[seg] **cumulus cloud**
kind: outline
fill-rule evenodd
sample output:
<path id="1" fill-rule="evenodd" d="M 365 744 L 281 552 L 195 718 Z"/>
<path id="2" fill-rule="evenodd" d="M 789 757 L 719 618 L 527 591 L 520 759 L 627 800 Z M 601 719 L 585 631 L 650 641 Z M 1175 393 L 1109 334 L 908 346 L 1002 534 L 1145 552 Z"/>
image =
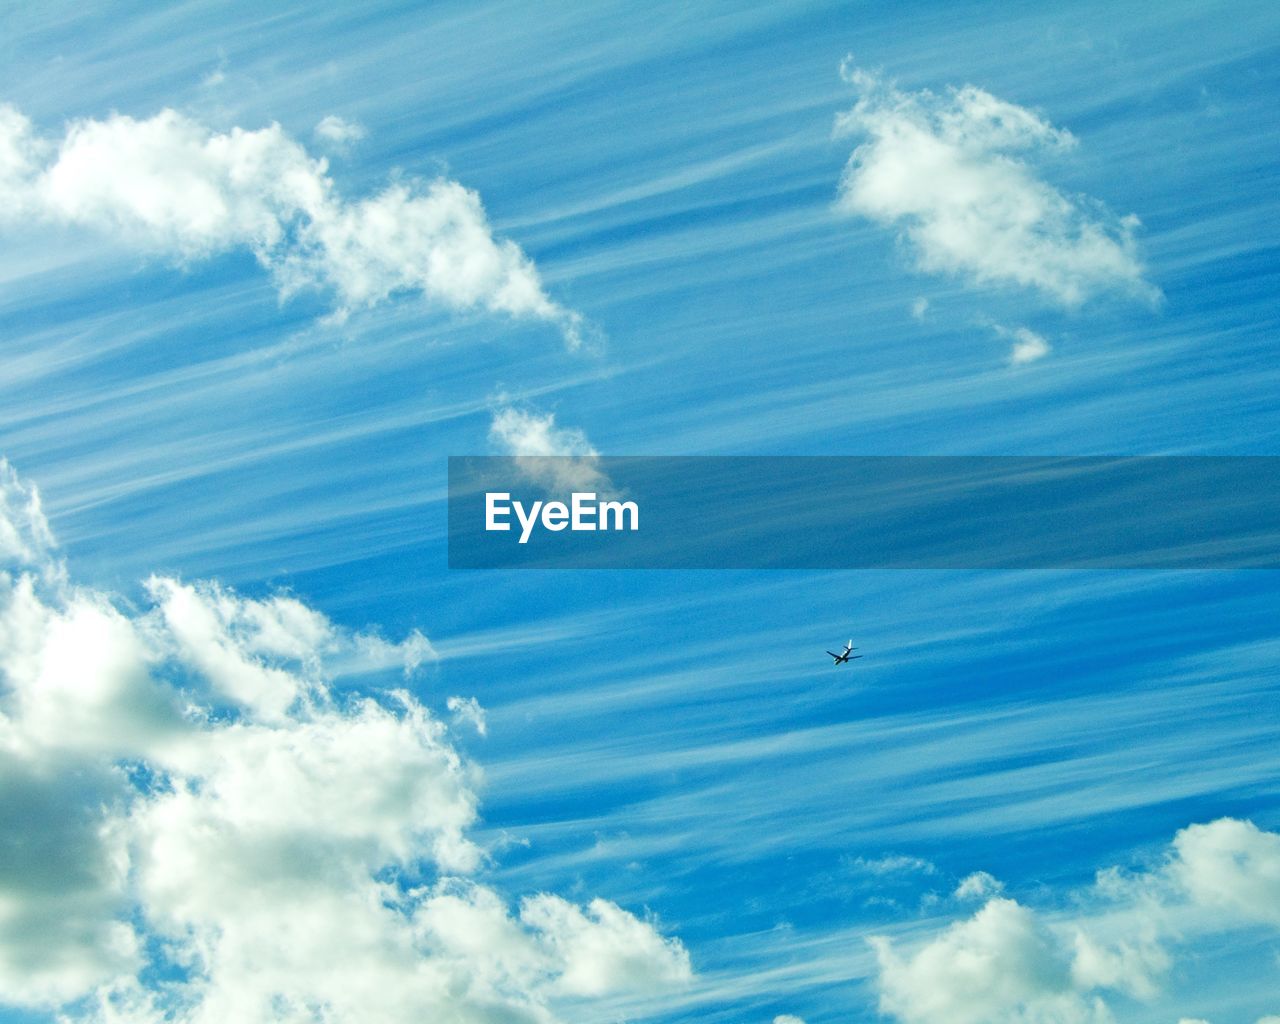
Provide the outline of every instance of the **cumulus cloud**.
<path id="1" fill-rule="evenodd" d="M 943 1021 L 953 1024 L 993 1024 L 1004 1021 L 1052 1021 L 1067 1024 L 1107 1021 L 1104 1007 L 1080 994 L 1073 985 L 1070 960 L 1052 934 L 1030 910 L 1009 899 L 992 899 L 971 919 L 954 924 L 909 957 L 900 957 L 885 939 L 872 940 L 879 962 L 882 1011 L 910 1024 Z"/>
<path id="2" fill-rule="evenodd" d="M 1039 177 L 1032 161 L 1076 146 L 1076 139 L 1028 110 L 969 85 L 940 95 L 927 91 L 904 93 L 875 75 L 846 64 L 841 73 L 860 93 L 856 105 L 837 118 L 837 132 L 862 139 L 846 166 L 839 187 L 840 209 L 901 230 L 922 271 L 958 274 L 984 285 L 1028 287 L 1070 307 L 1101 291 L 1115 290 L 1154 300 L 1158 293 L 1145 279 L 1134 235 L 1139 223 L 1135 216 L 1114 217 L 1092 198 L 1064 194 Z"/>
<path id="3" fill-rule="evenodd" d="M 1280 928 L 1280 835 L 1264 831 L 1248 821 L 1227 818 L 1187 827 L 1176 835 L 1162 863 L 1148 871 L 1128 874 L 1112 869 L 1100 873 L 1093 889 L 1064 901 L 1074 909 L 1064 912 L 1038 911 L 1004 895 L 991 895 L 993 879 L 984 873 L 968 876 L 956 895 L 990 896 L 973 916 L 946 926 L 907 951 L 883 936 L 871 940 L 877 955 L 881 1011 L 906 1024 L 980 1024 L 1105 1024 L 1113 1019 L 1108 999 L 1117 994 L 1144 1000 L 1155 999 L 1172 969 L 1178 949 L 1198 938 L 1250 927 Z"/>
<path id="4" fill-rule="evenodd" d="M 324 159 L 313 157 L 278 125 L 220 132 L 169 108 L 145 120 L 122 115 L 71 122 L 61 139 L 43 139 L 15 107 L 0 105 L 0 224 L 33 218 L 106 232 L 142 249 L 188 262 L 235 249 L 248 249 L 273 276 L 283 295 L 317 289 L 334 295 L 340 315 L 384 301 L 394 294 L 417 293 L 445 308 L 458 311 L 479 310 L 556 324 L 571 346 L 582 341 L 581 317 L 548 298 L 533 262 L 513 242 L 494 237 L 478 194 L 445 177 L 422 183 L 395 182 L 377 195 L 350 202 L 338 194 Z M 316 129 L 328 142 L 350 141 L 358 127 L 329 117 Z"/>
<path id="5" fill-rule="evenodd" d="M 983 899 L 1001 892 L 1004 884 L 990 874 L 984 871 L 979 871 L 970 874 L 961 880 L 954 893 L 956 899 Z"/>
<path id="6" fill-rule="evenodd" d="M 554 412 L 543 413 L 502 403 L 493 412 L 489 433 L 490 443 L 502 454 L 514 457 L 518 469 L 530 480 L 553 491 L 592 491 L 608 494 L 612 489 L 608 477 L 599 469 L 599 454 L 581 429 L 557 426 Z"/>
<path id="7" fill-rule="evenodd" d="M 520 911 L 520 921 L 539 932 L 540 940 L 559 967 L 558 990 L 577 996 L 601 996 L 614 991 L 653 991 L 680 986 L 692 976 L 688 954 L 679 943 L 663 938 L 651 924 L 637 918 L 604 899 L 593 899 L 585 910 L 557 896 L 542 894 L 523 900 Z"/>
<path id="8" fill-rule="evenodd" d="M 550 456 L 571 456 L 593 458 L 599 454 L 580 429 L 556 426 L 554 413 L 542 414 L 505 405 L 494 411 L 490 427 L 490 440 L 507 454 L 523 457 Z"/>
<path id="9" fill-rule="evenodd" d="M 1198 904 L 1215 909 L 1230 919 L 1254 920 L 1280 927 L 1280 834 L 1261 831 L 1250 821 L 1222 819 L 1210 824 L 1192 826 L 1181 831 L 1174 840 L 1173 876 Z"/>
<path id="10" fill-rule="evenodd" d="M 692 976 L 687 952 L 648 921 L 602 898 L 581 906 L 549 893 L 535 894 L 516 905 L 473 877 L 487 856 L 468 835 L 477 818 L 477 770 L 452 745 L 448 727 L 404 686 L 404 673 L 430 655 L 426 639 L 415 633 L 399 643 L 347 631 L 290 595 L 250 598 L 214 584 L 152 577 L 143 607 L 129 607 L 40 566 L 55 550 L 36 492 L 5 467 L 0 477 L 0 536 L 6 537 L 0 586 L 0 1003 L 60 1010 L 63 1019 L 113 1024 L 303 1022 L 397 1024 L 423 1020 L 551 1024 L 558 1002 L 678 987 Z"/>

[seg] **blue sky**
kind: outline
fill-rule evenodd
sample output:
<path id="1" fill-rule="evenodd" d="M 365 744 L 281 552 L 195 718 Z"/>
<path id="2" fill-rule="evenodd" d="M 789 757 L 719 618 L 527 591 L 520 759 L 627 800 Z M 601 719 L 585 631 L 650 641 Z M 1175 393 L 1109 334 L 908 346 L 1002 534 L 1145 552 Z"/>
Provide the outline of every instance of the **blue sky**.
<path id="1" fill-rule="evenodd" d="M 56 186 L 0 168 L 0 450 L 17 472 L 8 507 L 26 537 L 39 519 L 16 497 L 35 484 L 59 548 L 13 544 L 9 582 L 34 573 L 50 623 L 107 602 L 149 652 L 139 667 L 233 724 L 279 738 L 377 725 L 354 701 L 401 685 L 447 740 L 399 721 L 406 747 L 441 769 L 455 803 L 481 858 L 418 851 L 390 819 L 368 825 L 391 853 L 355 863 L 409 891 L 417 879 L 465 875 L 470 909 L 544 893 L 577 908 L 602 898 L 631 917 L 578 919 L 556 902 L 521 917 L 519 950 L 537 939 L 537 970 L 512 953 L 483 999 L 421 1004 L 456 1020 L 868 1021 L 1255 1022 L 1280 1012 L 1277 583 L 1270 572 L 450 573 L 444 557 L 446 457 L 544 443 L 573 454 L 1275 454 L 1280 443 L 1276 333 L 1280 16 L 1267 4 L 631 5 L 191 5 L 10 7 L 3 15 L 0 100 L 29 121 L 34 176 L 69 166 L 69 126 L 116 126 L 87 175 Z M 328 997 L 303 977 L 208 949 L 180 967 L 184 929 L 213 936 L 237 908 L 167 901 L 159 853 L 174 794 L 225 769 L 156 748 L 50 747 L 13 661 L 4 719 L 21 764 L 88 780 L 57 808 L 112 806 L 126 866 L 96 914 L 131 926 L 145 950 L 41 986 L 25 982 L 18 923 L 0 926 L 0 1019 L 217 1020 L 240 990 L 239 1020 L 310 1020 Z M 415 258 L 306 236 L 382 195 L 425 196 L 437 181 L 459 183 L 484 205 L 477 246 L 519 246 L 497 286 L 443 276 L 406 287 Z M 284 178 L 262 175 L 208 235 L 180 218 L 207 208 L 185 184 L 163 223 L 137 217 L 160 181 L 192 173 L 178 136 L 205 140 L 274 126 L 283 168 L 300 173 L 324 156 L 333 199 L 265 242 L 258 199 Z M 279 717 L 257 690 L 220 690 L 213 650 L 236 650 L 241 682 L 283 664 L 331 718 Z M 255 635 L 282 592 L 327 621 L 326 670 Z M 951 124 L 978 199 L 948 192 L 900 139 L 923 124 L 944 142 Z M 156 148 L 173 166 L 100 161 L 165 109 L 177 111 Z M 175 595 L 228 610 L 207 650 L 183 630 Z M 962 96 L 1001 102 L 1008 145 L 989 143 Z M 1024 238 L 1008 226 L 1018 201 L 1066 204 Z M 817 659 L 851 634 L 867 656 L 849 673 Z M 213 836 L 249 828 L 230 805 L 198 809 Z M 33 897 L 19 857 L 4 875 L 11 905 Z M 495 978 L 434 932 L 464 978 Z M 457 695 L 484 708 L 484 736 L 446 703 Z M 984 950 L 993 975 L 955 973 L 970 948 Z M 51 961 L 80 940 L 42 928 Z M 319 859 L 338 841 L 298 826 Z M 125 763 L 169 775 L 121 784 Z M 365 260 L 393 283 L 368 294 Z M 392 1002 L 362 1019 L 412 1019 Z M 857 190 L 880 168 L 890 192 Z M 416 629 L 435 656 L 412 658 Z M 836 119 L 867 101 L 845 132 Z"/>

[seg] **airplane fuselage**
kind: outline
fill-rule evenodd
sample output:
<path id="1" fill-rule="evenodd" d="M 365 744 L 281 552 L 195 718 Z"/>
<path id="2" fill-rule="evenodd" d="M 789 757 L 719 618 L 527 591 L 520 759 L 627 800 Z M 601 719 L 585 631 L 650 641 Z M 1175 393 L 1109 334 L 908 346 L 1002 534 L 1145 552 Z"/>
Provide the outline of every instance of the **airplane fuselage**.
<path id="1" fill-rule="evenodd" d="M 847 663 L 852 659 L 860 658 L 862 655 L 853 655 L 852 652 L 855 649 L 850 641 L 842 652 L 838 653 L 827 650 L 827 654 L 833 658 L 833 664 L 838 665 Z"/>

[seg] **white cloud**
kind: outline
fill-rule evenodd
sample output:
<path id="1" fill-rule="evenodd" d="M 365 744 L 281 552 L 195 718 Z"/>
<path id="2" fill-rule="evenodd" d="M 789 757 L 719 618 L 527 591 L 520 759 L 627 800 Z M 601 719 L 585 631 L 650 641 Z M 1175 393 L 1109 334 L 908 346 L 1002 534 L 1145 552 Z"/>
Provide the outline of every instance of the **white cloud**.
<path id="1" fill-rule="evenodd" d="M 849 868 L 858 872 L 880 876 L 900 874 L 934 874 L 937 868 L 930 862 L 918 857 L 906 855 L 888 855 L 883 857 L 870 859 L 861 856 L 845 862 Z"/>
<path id="2" fill-rule="evenodd" d="M 805 1024 L 804 1019 L 794 1015 L 786 1014 L 776 1016 L 773 1020 L 773 1024 Z"/>
<path id="3" fill-rule="evenodd" d="M 1051 351 L 1051 347 L 1045 338 L 1037 333 L 1023 327 L 1018 327 L 1013 332 L 1015 339 L 1009 353 L 1009 362 L 1013 365 L 1021 365 L 1036 361 L 1044 357 Z"/>
<path id="4" fill-rule="evenodd" d="M 487 724 L 485 710 L 474 697 L 451 696 L 447 699 L 446 706 L 453 713 L 455 721 L 465 722 L 471 725 L 481 737 L 487 735 Z"/>
<path id="5" fill-rule="evenodd" d="M 1190 826 L 1179 833 L 1174 841 L 1175 856 L 1171 868 L 1174 877 L 1198 904 L 1216 910 L 1230 919 L 1255 920 L 1280 927 L 1280 834 L 1261 831 L 1251 822 L 1225 818 L 1208 824 Z"/>
<path id="6" fill-rule="evenodd" d="M 317 138 L 338 148 L 345 148 L 367 136 L 365 130 L 358 122 L 349 121 L 337 115 L 327 115 L 316 126 L 314 131 Z"/>
<path id="7" fill-rule="evenodd" d="M 1159 293 L 1145 280 L 1134 237 L 1137 217 L 1113 218 L 1094 199 L 1068 196 L 1038 178 L 1030 158 L 1071 148 L 1077 141 L 1030 111 L 969 85 L 943 94 L 902 92 L 873 74 L 846 65 L 841 71 L 860 94 L 856 105 L 837 119 L 837 131 L 863 139 L 848 161 L 838 190 L 841 209 L 901 229 L 923 271 L 964 275 L 983 285 L 1010 285 L 1035 289 L 1070 306 L 1104 290 L 1117 290 L 1152 299 Z"/>
<path id="8" fill-rule="evenodd" d="M 22 566 L 47 567 L 53 565 L 54 540 L 42 510 L 38 489 L 22 481 L 6 459 L 0 458 L 0 563 L 15 563 Z"/>
<path id="9" fill-rule="evenodd" d="M 523 900 L 520 911 L 521 922 L 537 931 L 542 944 L 560 966 L 557 989 L 574 996 L 601 996 L 614 991 L 646 992 L 681 986 L 693 976 L 688 955 L 680 943 L 662 937 L 650 923 L 642 921 L 607 900 L 593 899 L 585 911 L 557 896 L 545 893 Z"/>
<path id="10" fill-rule="evenodd" d="M 1068 1024 L 1109 1021 L 1105 1008 L 1077 993 L 1072 982 L 1069 957 L 1035 914 L 1012 900 L 997 898 L 987 903 L 973 918 L 955 924 L 907 958 L 900 957 L 885 939 L 873 939 L 880 967 L 881 1011 L 909 1024 L 944 1021 L 950 1024 L 987 1024 L 1040 1021 Z"/>
<path id="11" fill-rule="evenodd" d="M 958 885 L 954 894 L 957 899 L 983 899 L 1000 893 L 1004 887 L 1000 881 L 990 874 L 984 871 L 978 871 L 966 876 Z"/>
<path id="12" fill-rule="evenodd" d="M 556 426 L 554 413 L 543 414 L 506 405 L 495 410 L 490 427 L 490 440 L 507 454 L 524 457 L 550 456 L 559 457 L 569 456 L 596 457 L 598 453 L 580 429 Z"/>
<path id="13" fill-rule="evenodd" d="M 1100 1024 L 1113 1020 L 1107 1000 L 1115 993 L 1147 1001 L 1157 997 L 1182 947 L 1229 930 L 1262 926 L 1280 928 L 1280 834 L 1264 832 L 1248 821 L 1226 818 L 1182 829 L 1175 837 L 1164 862 L 1149 871 L 1130 875 L 1112 869 L 1100 873 L 1093 889 L 1062 900 L 1071 910 L 1039 912 L 1006 897 L 992 896 L 972 917 L 948 925 L 905 953 L 883 936 L 871 940 L 879 961 L 880 1009 L 905 1024 L 980 1024 Z M 983 873 L 967 878 L 956 893 L 989 894 L 993 880 Z"/>
<path id="14" fill-rule="evenodd" d="M 237 248 L 247 248 L 274 277 L 283 295 L 316 288 L 334 294 L 340 315 L 384 301 L 396 293 L 419 293 L 450 310 L 478 310 L 546 321 L 558 326 L 571 346 L 580 343 L 583 327 L 580 316 L 556 304 L 546 295 L 534 264 L 513 242 L 494 238 L 478 194 L 444 178 L 420 184 L 396 183 L 366 200 L 346 201 L 336 191 L 324 159 L 314 158 L 276 124 L 260 129 L 219 132 L 169 108 L 144 120 L 117 114 L 73 122 L 59 141 L 36 138 L 29 121 L 11 106 L 0 106 L 0 221 L 32 217 L 103 231 L 142 249 L 188 262 Z M 350 138 L 355 126 L 326 118 L 323 136 Z"/>
<path id="15" fill-rule="evenodd" d="M 580 491 L 610 492 L 612 488 L 608 479 L 599 468 L 599 454 L 580 429 L 556 426 L 555 413 L 541 413 L 501 403 L 493 412 L 489 433 L 490 443 L 503 454 L 513 456 L 520 471 L 529 479 L 555 492 Z"/>
<path id="16" fill-rule="evenodd" d="M 9 104 L 0 104 L 0 193 L 4 198 L 0 210 L 15 218 L 26 216 L 32 204 L 30 182 L 49 147 L 35 136 L 30 119 Z"/>
<path id="17" fill-rule="evenodd" d="M 924 321 L 928 312 L 930 303 L 928 299 L 923 297 L 917 297 L 912 303 L 910 308 L 912 317 L 919 321 Z"/>
<path id="18" fill-rule="evenodd" d="M 1012 343 L 1007 358 L 1009 364 L 1014 366 L 1023 365 L 1037 361 L 1050 353 L 1052 349 L 1048 341 L 1040 334 L 1022 326 L 1010 328 L 994 323 L 989 326 L 999 337 Z"/>
<path id="19" fill-rule="evenodd" d="M 0 1003 L 60 1009 L 64 1019 L 119 1024 L 195 1024 L 301 1022 L 400 1024 L 423 1020 L 552 1024 L 558 1002 L 630 993 L 651 995 L 690 980 L 691 966 L 681 943 L 606 899 L 579 906 L 546 892 L 526 898 L 515 913 L 500 892 L 471 878 L 487 856 L 468 836 L 477 816 L 477 769 L 454 749 L 447 726 L 402 686 L 404 671 L 430 654 L 418 633 L 398 644 L 343 629 L 293 597 L 247 598 L 213 584 L 154 577 L 147 584 L 150 605 L 131 610 L 38 565 L 54 548 L 34 492 L 5 468 L 0 509 L 7 544 L 0 579 L 0 878 Z M 362 677 L 360 691 L 333 687 L 334 667 Z M 454 712 L 479 706 L 456 698 Z"/>

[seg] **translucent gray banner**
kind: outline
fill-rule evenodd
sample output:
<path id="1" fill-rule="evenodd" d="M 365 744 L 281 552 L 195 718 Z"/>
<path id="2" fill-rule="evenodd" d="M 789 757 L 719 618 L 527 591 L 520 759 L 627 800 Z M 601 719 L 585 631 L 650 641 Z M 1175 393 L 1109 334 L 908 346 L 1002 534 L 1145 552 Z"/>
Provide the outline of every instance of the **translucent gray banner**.
<path id="1" fill-rule="evenodd" d="M 1081 568 L 1190 569 L 1280 568 L 1280 458 L 1272 457 L 470 457 L 449 458 L 449 561 L 451 568 L 662 569 L 1026 569 Z"/>

